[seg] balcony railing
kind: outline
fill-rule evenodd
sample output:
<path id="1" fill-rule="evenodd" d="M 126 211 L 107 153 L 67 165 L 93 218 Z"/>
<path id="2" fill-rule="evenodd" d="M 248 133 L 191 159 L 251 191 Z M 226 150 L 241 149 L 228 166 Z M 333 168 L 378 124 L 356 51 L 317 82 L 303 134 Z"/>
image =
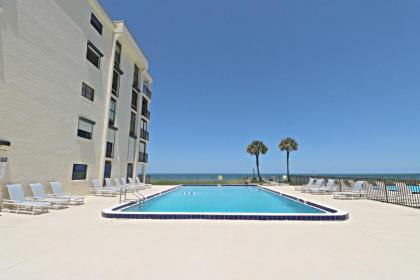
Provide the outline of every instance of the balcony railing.
<path id="1" fill-rule="evenodd" d="M 137 111 L 137 107 L 138 97 L 136 92 L 132 92 L 131 108 L 136 111 Z"/>
<path id="2" fill-rule="evenodd" d="M 151 99 L 152 92 L 150 90 L 145 84 L 143 87 L 143 91 L 146 96 L 150 99 Z"/>
<path id="3" fill-rule="evenodd" d="M 142 111 L 142 115 L 148 119 L 150 120 L 150 111 L 146 110 L 148 109 L 143 108 Z"/>
<path id="4" fill-rule="evenodd" d="M 143 129 L 141 129 L 140 132 L 140 138 L 145 140 L 148 141 L 149 139 L 149 132 Z"/>
<path id="5" fill-rule="evenodd" d="M 135 138 L 137 138 L 136 131 L 130 130 L 129 132 L 129 136 Z"/>
<path id="6" fill-rule="evenodd" d="M 148 155 L 147 153 L 139 152 L 139 157 L 138 161 L 140 162 L 147 163 L 148 161 Z"/>
<path id="7" fill-rule="evenodd" d="M 132 88 L 136 90 L 136 92 L 140 93 L 141 91 L 140 90 L 138 81 L 136 82 L 137 81 L 133 82 Z"/>

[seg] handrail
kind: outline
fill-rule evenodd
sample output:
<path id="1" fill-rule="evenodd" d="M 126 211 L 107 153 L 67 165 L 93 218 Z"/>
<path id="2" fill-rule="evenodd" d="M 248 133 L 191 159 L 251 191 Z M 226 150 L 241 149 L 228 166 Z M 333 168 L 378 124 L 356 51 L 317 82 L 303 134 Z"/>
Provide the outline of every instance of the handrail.
<path id="1" fill-rule="evenodd" d="M 127 196 L 128 188 L 126 187 L 121 187 L 120 189 L 119 200 L 119 204 L 123 203 L 122 202 L 122 201 L 126 202 L 127 200 Z M 139 203 L 143 203 L 146 199 L 146 197 L 142 194 L 136 190 L 133 193 L 133 195 L 137 197 L 138 204 Z M 124 196 L 124 200 L 122 199 Z"/>

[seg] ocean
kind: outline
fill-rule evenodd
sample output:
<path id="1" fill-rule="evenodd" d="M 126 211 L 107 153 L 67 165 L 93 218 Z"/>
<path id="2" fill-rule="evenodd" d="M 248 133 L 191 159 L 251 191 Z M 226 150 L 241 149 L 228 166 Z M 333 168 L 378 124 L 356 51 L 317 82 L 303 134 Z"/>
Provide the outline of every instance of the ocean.
<path id="1" fill-rule="evenodd" d="M 169 173 L 152 173 L 147 175 L 151 176 L 150 177 L 151 183 L 159 181 L 218 181 L 218 176 L 222 176 L 222 180 L 240 180 L 246 178 L 252 178 L 254 174 L 250 173 L 187 173 L 183 174 Z M 322 176 L 326 177 L 331 176 L 351 178 L 359 177 L 370 178 L 397 179 L 401 179 L 420 180 L 420 173 L 406 174 L 399 173 L 365 174 L 359 173 L 361 174 L 330 174 L 324 173 L 322 174 L 291 174 L 291 175 Z M 260 175 L 265 179 L 268 180 L 272 178 L 278 178 L 283 176 L 285 174 L 273 173 L 265 173 Z"/>

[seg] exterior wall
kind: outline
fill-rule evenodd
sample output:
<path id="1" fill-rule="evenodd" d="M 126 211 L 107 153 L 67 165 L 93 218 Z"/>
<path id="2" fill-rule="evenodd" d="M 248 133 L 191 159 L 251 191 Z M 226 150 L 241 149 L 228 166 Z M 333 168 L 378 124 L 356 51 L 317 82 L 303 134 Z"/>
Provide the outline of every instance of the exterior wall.
<path id="1" fill-rule="evenodd" d="M 120 67 L 124 73 L 120 76 L 119 97 L 114 97 L 117 101 L 116 121 L 115 125 L 118 129 L 116 137 L 116 144 L 114 150 L 114 157 L 112 160 L 112 177 L 126 177 L 126 170 L 128 159 L 128 148 L 131 112 L 131 96 L 134 67 L 134 63 L 132 58 L 127 54 L 126 45 L 119 40 L 122 46 Z"/>
<path id="2" fill-rule="evenodd" d="M 139 74 L 139 89 L 143 88 L 144 73 L 148 67 L 147 60 L 142 54 L 127 28 L 122 22 L 116 22 L 116 29 L 117 31 L 116 38 L 122 47 L 120 67 L 123 70 L 124 74 L 120 76 L 119 96 L 110 95 L 117 100 L 117 110 L 115 126 L 118 128 L 114 157 L 112 159 L 112 168 L 111 177 L 127 177 L 127 163 L 133 163 L 133 176 L 137 176 L 138 159 L 140 135 L 140 119 L 142 118 L 141 103 L 144 95 L 141 91 L 138 96 L 137 110 L 132 110 L 131 106 L 131 102 L 133 87 L 134 64 L 140 69 Z M 136 113 L 136 135 L 134 149 L 134 160 L 128 159 L 128 151 L 130 126 L 131 112 Z M 151 77 L 147 74 L 148 80 L 152 83 Z M 146 163 L 141 164 L 146 166 Z"/>
<path id="3" fill-rule="evenodd" d="M 0 189 L 7 183 L 22 183 L 26 188 L 28 183 L 41 182 L 48 188 L 48 181 L 57 180 L 63 183 L 66 192 L 86 194 L 92 178 L 102 178 L 105 155 L 105 140 L 108 124 L 108 111 L 112 73 L 115 26 L 95 0 L 46 0 L 32 1 L 18 0 L 4 2 L 5 13 L 0 14 L 0 139 L 7 139 L 11 144 L 5 178 L 0 183 Z M 126 174 L 129 120 L 129 111 L 131 99 L 131 90 L 125 89 L 125 82 L 121 83 L 117 122 L 121 135 L 127 129 L 127 139 L 117 137 L 118 143 L 115 153 L 118 160 L 113 168 L 118 176 Z M 95 122 L 92 140 L 77 137 L 78 117 L 84 117 Z M 87 40 L 92 42 L 104 55 L 101 59 L 101 66 L 99 70 L 86 59 Z M 71 181 L 73 163 L 87 164 L 87 180 Z M 82 81 L 95 89 L 94 103 L 81 95 Z M 89 24 L 92 10 L 103 25 L 102 36 Z M 124 77 L 132 83 L 133 69 L 125 59 L 123 45 Z M 2 197 L 7 197 L 6 191 Z"/>
<path id="4" fill-rule="evenodd" d="M 147 163 L 139 162 L 138 161 L 138 165 L 136 169 L 137 173 L 140 174 L 140 178 L 141 176 L 143 182 L 146 182 L 146 177 Z M 152 79 L 148 72 L 146 71 L 142 73 L 141 82 L 142 89 L 144 84 L 148 86 L 151 91 L 152 87 Z M 150 111 L 150 106 L 151 100 L 142 90 L 142 98 L 145 97 L 147 101 L 148 99 L 149 105 L 149 109 Z M 148 119 L 143 116 L 141 116 L 148 124 L 148 131 L 150 127 L 150 119 Z M 142 139 L 142 141 L 146 143 L 146 153 L 148 153 L 149 140 L 146 141 Z M 137 143 L 138 145 L 139 147 L 139 143 Z"/>

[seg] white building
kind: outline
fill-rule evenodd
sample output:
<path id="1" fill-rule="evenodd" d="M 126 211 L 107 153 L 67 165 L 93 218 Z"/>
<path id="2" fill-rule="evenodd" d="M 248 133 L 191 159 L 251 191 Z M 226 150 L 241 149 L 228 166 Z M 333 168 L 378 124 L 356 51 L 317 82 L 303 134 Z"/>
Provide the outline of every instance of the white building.
<path id="1" fill-rule="evenodd" d="M 148 72 L 148 60 L 123 21 L 112 21 L 97 0 L 39 0 L 35 1 L 19 0 L 0 1 L 0 139 L 11 142 L 4 178 L 0 182 L 0 188 L 9 183 L 20 183 L 26 186 L 32 182 L 41 182 L 48 186 L 47 182 L 53 180 L 61 181 L 67 192 L 87 193 L 92 178 L 134 177 L 139 169 L 144 181 L 147 162 L 148 128 L 150 117 L 149 107 L 151 99 L 150 90 L 152 79 Z"/>

